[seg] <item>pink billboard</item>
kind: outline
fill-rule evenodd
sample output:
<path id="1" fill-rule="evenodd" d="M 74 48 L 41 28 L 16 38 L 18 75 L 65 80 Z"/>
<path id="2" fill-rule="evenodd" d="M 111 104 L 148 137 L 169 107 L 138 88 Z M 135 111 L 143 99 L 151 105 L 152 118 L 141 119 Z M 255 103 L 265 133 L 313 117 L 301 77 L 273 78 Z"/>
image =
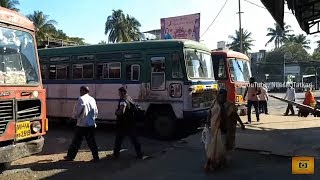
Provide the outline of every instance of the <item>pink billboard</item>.
<path id="1" fill-rule="evenodd" d="M 166 18 L 162 18 L 161 21 L 161 39 L 188 39 L 198 41 L 200 40 L 200 13 L 189 15 L 174 17 Z"/>

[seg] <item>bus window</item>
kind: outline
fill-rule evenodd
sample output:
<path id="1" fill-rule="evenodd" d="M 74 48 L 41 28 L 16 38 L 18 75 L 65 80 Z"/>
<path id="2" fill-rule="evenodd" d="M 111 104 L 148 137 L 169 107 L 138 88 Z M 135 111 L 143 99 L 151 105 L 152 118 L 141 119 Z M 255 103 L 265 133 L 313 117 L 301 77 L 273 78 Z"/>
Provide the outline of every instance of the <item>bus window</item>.
<path id="1" fill-rule="evenodd" d="M 111 79 L 120 79 L 121 77 L 121 63 L 110 63 L 109 62 L 107 71 L 104 72 L 108 72 L 108 78 Z"/>
<path id="2" fill-rule="evenodd" d="M 213 66 L 212 62 L 211 55 L 203 52 L 199 52 L 194 50 L 187 50 L 186 53 L 186 61 L 188 77 L 192 79 L 201 78 L 214 78 L 213 70 L 212 66 Z"/>
<path id="3" fill-rule="evenodd" d="M 82 72 L 83 68 L 82 70 L 82 65 L 73 65 L 72 76 L 73 74 L 73 79 L 82 79 Z"/>
<path id="4" fill-rule="evenodd" d="M 250 77 L 251 77 L 250 62 L 246 60 L 231 58 L 228 59 L 229 63 L 230 73 L 232 81 L 237 81 L 242 82 L 249 81 Z"/>
<path id="5" fill-rule="evenodd" d="M 56 65 L 50 65 L 49 70 L 49 79 L 54 80 L 56 79 Z"/>
<path id="6" fill-rule="evenodd" d="M 132 65 L 127 65 L 126 70 L 126 79 L 132 81 L 139 81 L 140 79 L 140 65 L 138 64 L 134 64 Z"/>
<path id="7" fill-rule="evenodd" d="M 92 79 L 93 77 L 94 70 L 92 69 L 94 68 L 93 64 L 84 64 L 83 67 L 83 78 L 86 79 Z"/>
<path id="8" fill-rule="evenodd" d="M 103 72 L 104 64 L 97 64 L 96 67 L 96 78 L 99 79 L 103 79 L 104 77 L 103 76 Z"/>
<path id="9" fill-rule="evenodd" d="M 178 52 L 174 52 L 172 55 L 172 78 L 181 78 L 183 77 L 181 65 L 181 60 Z"/>
<path id="10" fill-rule="evenodd" d="M 152 68 L 151 77 L 151 89 L 154 90 L 165 90 L 165 57 L 152 57 L 151 60 L 151 70 Z"/>
<path id="11" fill-rule="evenodd" d="M 57 65 L 56 68 L 56 79 L 63 80 L 63 79 L 67 79 L 68 75 L 67 70 L 67 65 Z"/>
<path id="12" fill-rule="evenodd" d="M 225 63 L 225 59 L 222 57 L 220 58 L 218 64 L 219 62 L 218 71 L 218 77 L 219 79 L 223 79 L 227 78 L 226 73 Z"/>
<path id="13" fill-rule="evenodd" d="M 93 77 L 93 64 L 77 64 L 73 65 L 73 79 L 92 79 Z"/>
<path id="14" fill-rule="evenodd" d="M 39 66 L 41 67 L 41 73 L 42 79 L 47 79 L 47 67 L 48 66 L 44 65 Z"/>

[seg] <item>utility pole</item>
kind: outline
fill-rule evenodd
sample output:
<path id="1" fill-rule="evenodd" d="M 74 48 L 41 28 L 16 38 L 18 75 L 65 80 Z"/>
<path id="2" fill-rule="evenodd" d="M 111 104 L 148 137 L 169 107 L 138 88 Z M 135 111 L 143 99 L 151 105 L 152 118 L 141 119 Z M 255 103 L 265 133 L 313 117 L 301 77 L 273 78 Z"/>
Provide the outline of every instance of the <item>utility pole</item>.
<path id="1" fill-rule="evenodd" d="M 243 53 L 243 39 L 242 35 L 243 35 L 242 31 L 241 18 L 241 12 L 242 14 L 241 9 L 241 0 L 239 0 L 239 13 L 238 11 L 239 17 L 239 31 L 240 45 L 240 52 Z"/>

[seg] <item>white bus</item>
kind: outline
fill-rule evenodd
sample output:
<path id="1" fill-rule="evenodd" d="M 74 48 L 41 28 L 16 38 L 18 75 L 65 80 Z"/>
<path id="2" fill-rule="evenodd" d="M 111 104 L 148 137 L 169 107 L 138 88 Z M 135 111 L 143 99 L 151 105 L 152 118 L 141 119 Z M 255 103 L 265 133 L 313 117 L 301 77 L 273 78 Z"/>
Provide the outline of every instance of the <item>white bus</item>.
<path id="1" fill-rule="evenodd" d="M 40 61 L 42 72 L 43 82 L 47 90 L 47 111 L 49 117 L 68 118 L 72 112 L 73 105 L 79 94 L 79 87 L 86 84 L 91 90 L 91 95 L 96 98 L 99 110 L 99 122 L 108 122 L 117 120 L 114 114 L 118 104 L 118 90 L 121 86 L 127 88 L 128 93 L 145 111 L 144 123 L 151 126 L 154 133 L 161 138 L 170 138 L 174 136 L 177 128 L 181 129 L 185 125 L 191 125 L 195 122 L 199 122 L 206 118 L 208 110 L 217 93 L 218 87 L 217 83 L 214 78 L 210 49 L 200 43 L 187 40 L 162 40 L 158 41 L 153 41 L 122 43 L 101 45 L 95 45 L 45 49 L 39 50 Z"/>

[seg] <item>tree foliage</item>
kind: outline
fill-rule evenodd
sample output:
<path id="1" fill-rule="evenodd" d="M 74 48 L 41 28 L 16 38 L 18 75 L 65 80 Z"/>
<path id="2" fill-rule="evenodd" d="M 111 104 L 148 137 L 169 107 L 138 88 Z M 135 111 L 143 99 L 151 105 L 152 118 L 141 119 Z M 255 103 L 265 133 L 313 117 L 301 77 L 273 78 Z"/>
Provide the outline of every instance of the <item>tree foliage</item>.
<path id="1" fill-rule="evenodd" d="M 103 41 L 101 41 L 97 44 L 102 44 L 100 45 L 104 44 L 107 44 L 107 42 L 102 40 Z"/>
<path id="2" fill-rule="evenodd" d="M 299 44 L 305 49 L 311 49 L 310 45 L 311 41 L 306 38 L 308 37 L 302 34 L 298 34 L 300 35 L 289 35 L 289 36 L 285 41 L 286 44 Z"/>
<path id="3" fill-rule="evenodd" d="M 243 50 L 243 52 L 247 54 L 250 49 L 251 51 L 251 47 L 254 45 L 252 44 L 254 40 L 252 38 L 252 33 L 246 30 L 244 31 L 242 31 Z M 231 43 L 227 45 L 232 50 L 240 52 L 240 34 L 238 30 L 236 30 L 235 33 L 235 35 L 230 35 L 229 37 L 232 41 Z"/>
<path id="4" fill-rule="evenodd" d="M 285 59 L 286 63 L 300 62 L 309 61 L 311 60 L 311 58 L 307 51 L 305 50 L 301 44 L 291 43 L 289 43 L 284 45 L 281 48 L 275 49 L 274 50 L 267 53 L 264 64 L 265 63 L 283 63 L 285 53 L 290 53 L 292 54 L 292 58 L 290 59 Z"/>
<path id="5" fill-rule="evenodd" d="M 17 5 L 21 5 L 20 4 L 18 0 L 0 0 L 0 6 L 11 10 L 18 11 L 19 11 L 19 8 L 18 10 Z"/>
<path id="6" fill-rule="evenodd" d="M 46 41 L 49 39 L 47 38 L 70 42 L 73 44 L 84 45 L 85 43 L 83 38 L 76 37 L 72 37 L 66 36 L 68 35 L 62 31 L 64 30 L 56 29 L 55 25 L 58 23 L 54 20 L 49 18 L 49 16 L 44 14 L 42 11 L 34 11 L 34 13 L 32 14 L 27 15 L 27 16 L 34 24 L 36 28 L 36 37 L 38 45 L 41 42 Z"/>
<path id="7" fill-rule="evenodd" d="M 120 42 L 137 41 L 141 39 L 143 35 L 142 34 L 139 29 L 141 26 L 140 22 L 135 18 L 129 15 L 125 15 L 122 10 L 113 10 L 113 11 L 112 15 L 108 16 L 107 20 L 105 24 L 105 35 L 108 35 L 108 41 L 111 42 Z"/>
<path id="8" fill-rule="evenodd" d="M 271 43 L 274 42 L 275 46 L 276 49 L 281 47 L 282 44 L 286 41 L 288 37 L 290 32 L 292 32 L 291 27 L 290 25 L 286 25 L 284 26 L 284 30 L 281 28 L 279 24 L 275 23 L 274 26 L 276 27 L 272 28 L 268 28 L 267 30 L 268 32 L 266 36 L 270 36 L 270 38 L 268 42 L 267 42 L 265 46 L 267 46 Z"/>
<path id="9" fill-rule="evenodd" d="M 55 20 L 49 19 L 49 16 L 44 14 L 42 11 L 34 11 L 34 13 L 32 14 L 27 15 L 27 16 L 34 24 L 36 28 L 36 38 L 38 43 L 41 41 L 45 41 L 55 30 L 55 26 L 57 23 Z"/>

